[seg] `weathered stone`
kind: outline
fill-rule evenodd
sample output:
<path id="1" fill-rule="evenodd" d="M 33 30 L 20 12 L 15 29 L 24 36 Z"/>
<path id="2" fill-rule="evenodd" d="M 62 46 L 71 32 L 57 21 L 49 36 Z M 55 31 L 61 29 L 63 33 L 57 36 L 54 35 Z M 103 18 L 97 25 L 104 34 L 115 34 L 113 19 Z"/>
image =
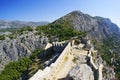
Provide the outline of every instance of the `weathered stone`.
<path id="1" fill-rule="evenodd" d="M 49 41 L 47 37 L 45 36 L 40 36 L 42 37 L 33 34 L 32 32 L 28 32 L 27 34 L 24 34 L 20 36 L 15 39 L 11 40 L 6 40 L 0 41 L 0 72 L 4 67 L 5 65 L 11 61 L 17 61 L 17 60 L 25 57 L 30 55 L 34 50 L 43 48 L 48 42 Z"/>
<path id="2" fill-rule="evenodd" d="M 74 68 L 73 67 L 72 71 L 70 71 L 69 76 L 73 78 L 73 80 L 94 80 L 94 77 L 92 69 L 86 64 L 79 64 Z"/>

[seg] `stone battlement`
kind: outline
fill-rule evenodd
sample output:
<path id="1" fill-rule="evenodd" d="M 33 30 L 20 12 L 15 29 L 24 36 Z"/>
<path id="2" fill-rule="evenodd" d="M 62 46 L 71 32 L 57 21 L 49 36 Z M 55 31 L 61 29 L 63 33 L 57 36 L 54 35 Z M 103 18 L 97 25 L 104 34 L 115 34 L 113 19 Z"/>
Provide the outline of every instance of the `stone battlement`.
<path id="1" fill-rule="evenodd" d="M 42 71 L 43 70 L 39 70 L 28 80 L 45 80 L 43 79 L 50 80 L 54 80 L 52 79 L 56 76 L 53 76 L 56 74 L 62 63 L 65 59 L 67 55 L 69 55 L 70 52 L 71 42 L 69 42 L 61 54 L 58 58 L 55 63 L 53 63 L 48 67 L 47 67 Z"/>

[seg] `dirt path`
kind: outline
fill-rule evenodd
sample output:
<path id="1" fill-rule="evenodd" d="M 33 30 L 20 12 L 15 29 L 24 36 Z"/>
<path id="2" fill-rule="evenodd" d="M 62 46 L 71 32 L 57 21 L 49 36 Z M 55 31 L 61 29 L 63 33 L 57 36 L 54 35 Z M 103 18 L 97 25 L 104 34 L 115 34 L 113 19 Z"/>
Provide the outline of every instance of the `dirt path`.
<path id="1" fill-rule="evenodd" d="M 54 75 L 55 76 L 54 80 L 61 80 L 67 77 L 67 76 L 69 72 L 72 68 L 74 64 L 72 61 L 73 57 L 74 56 L 71 55 L 67 56 L 65 60 L 58 71 L 59 72 Z"/>
<path id="2" fill-rule="evenodd" d="M 65 64 L 62 68 L 61 66 L 61 71 L 57 74 L 58 78 L 58 80 L 66 78 L 70 70 L 73 68 L 74 64 L 72 60 L 73 60 L 73 56 L 71 55 L 69 55 L 68 59 L 67 59 Z"/>

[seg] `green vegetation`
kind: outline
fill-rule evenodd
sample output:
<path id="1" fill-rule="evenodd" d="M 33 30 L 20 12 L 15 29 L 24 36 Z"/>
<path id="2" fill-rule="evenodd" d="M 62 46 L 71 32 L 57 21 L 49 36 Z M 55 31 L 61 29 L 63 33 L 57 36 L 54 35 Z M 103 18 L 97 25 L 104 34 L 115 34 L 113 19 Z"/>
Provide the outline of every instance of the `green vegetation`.
<path id="1" fill-rule="evenodd" d="M 6 65 L 4 69 L 1 73 L 0 76 L 0 80 L 19 80 L 21 76 L 22 78 L 23 74 L 27 73 L 25 72 L 28 71 L 29 67 L 31 67 L 31 65 L 33 65 L 36 58 L 38 58 L 38 55 L 44 50 L 37 50 L 29 57 L 24 58 L 16 62 L 11 62 L 7 65 Z"/>
<path id="2" fill-rule="evenodd" d="M 75 63 L 77 59 L 76 58 L 75 56 L 72 61 Z"/>
<path id="3" fill-rule="evenodd" d="M 0 80 L 17 80 L 21 77 L 19 76 L 22 76 L 22 73 L 24 73 L 30 65 L 32 62 L 29 58 L 25 58 L 21 60 L 20 60 L 17 62 L 11 62 L 7 65 L 6 65 L 4 69 L 1 73 L 0 76 Z"/>
<path id="4" fill-rule="evenodd" d="M 61 24 L 49 24 L 49 25 L 36 27 L 38 28 L 36 30 L 39 32 L 35 33 L 41 35 L 46 35 L 51 38 L 54 36 L 58 37 L 59 39 L 59 41 L 68 40 L 72 37 L 80 35 L 82 36 L 86 36 L 86 32 L 82 31 L 79 31 L 75 30 L 71 27 L 67 27 Z"/>
<path id="5" fill-rule="evenodd" d="M 16 62 L 11 62 L 5 66 L 4 70 L 1 72 L 0 76 L 0 80 L 21 80 L 21 79 L 24 75 L 24 79 L 27 80 L 29 79 L 27 78 L 30 78 L 34 73 L 35 75 L 35 72 L 39 69 L 44 69 L 44 62 L 52 57 L 54 52 L 52 51 L 54 50 L 46 51 L 43 49 L 39 50 L 36 50 L 32 53 L 33 54 L 29 56 L 31 57 L 28 57 L 21 59 Z M 39 55 L 42 53 L 46 52 L 44 53 L 49 52 L 49 55 L 51 56 L 47 56 L 43 57 L 40 59 Z"/>
<path id="6" fill-rule="evenodd" d="M 0 40 L 5 40 L 5 35 L 0 35 Z"/>
<path id="7" fill-rule="evenodd" d="M 38 69 L 40 69 L 43 70 L 45 68 L 45 61 L 46 61 L 52 58 L 52 57 L 54 57 L 54 52 L 53 49 L 50 49 L 50 50 L 42 50 L 42 52 L 38 50 L 35 50 L 35 54 L 31 56 L 30 56 L 30 58 L 33 62 L 29 68 L 28 70 L 28 73 L 25 74 L 26 78 L 25 80 L 27 80 L 32 76 L 38 71 Z M 48 53 L 47 55 L 44 55 L 42 57 L 40 57 L 39 53 L 45 53 L 45 54 Z M 40 58 L 39 57 L 40 57 Z"/>
<path id="8" fill-rule="evenodd" d="M 10 39 L 14 39 L 18 36 L 14 33 L 11 34 L 6 36 L 9 37 Z"/>
<path id="9" fill-rule="evenodd" d="M 96 48 L 101 55 L 103 60 L 105 60 L 107 64 L 107 65 L 111 66 L 114 65 L 115 67 L 116 78 L 119 79 L 120 79 L 120 56 L 118 56 L 120 52 L 120 42 L 116 37 L 112 37 L 112 38 L 105 39 L 104 41 L 100 43 L 95 41 L 94 42 L 95 46 L 96 44 Z M 115 63 L 111 63 L 111 58 L 114 58 L 115 59 Z"/>
<path id="10" fill-rule="evenodd" d="M 39 50 L 35 50 L 30 57 L 31 60 L 33 60 L 37 58 L 38 58 L 39 54 L 43 52 L 45 50 L 43 49 Z"/>
<path id="11" fill-rule="evenodd" d="M 21 35 L 21 33 L 22 35 L 24 31 L 33 31 L 33 28 L 29 26 L 25 27 L 24 27 L 17 30 L 17 33 Z"/>

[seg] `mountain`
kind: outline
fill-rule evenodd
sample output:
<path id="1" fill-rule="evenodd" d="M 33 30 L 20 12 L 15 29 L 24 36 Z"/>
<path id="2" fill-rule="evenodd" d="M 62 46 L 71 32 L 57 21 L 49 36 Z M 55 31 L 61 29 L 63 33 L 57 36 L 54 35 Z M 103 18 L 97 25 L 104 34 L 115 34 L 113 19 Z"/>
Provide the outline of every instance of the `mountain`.
<path id="1" fill-rule="evenodd" d="M 26 26 L 34 26 L 45 25 L 49 23 L 50 22 L 45 21 L 37 22 L 32 22 L 18 21 L 12 21 L 4 20 L 0 20 L 0 29 L 11 28 L 20 28 Z"/>
<path id="2" fill-rule="evenodd" d="M 107 38 L 108 38 L 112 36 L 118 36 L 116 37 L 120 38 L 120 30 L 118 26 L 116 24 L 112 23 L 110 19 L 106 18 L 98 17 L 99 16 L 93 17 L 87 14 L 85 14 L 79 11 L 74 11 L 64 16 L 53 22 L 53 24 L 61 24 L 65 25 L 66 28 L 67 26 L 70 27 L 74 28 L 76 30 L 81 31 L 85 31 L 87 32 L 87 36 L 91 39 L 99 40 L 99 41 L 104 39 Z"/>
<path id="3" fill-rule="evenodd" d="M 44 48 L 48 42 L 52 43 L 54 41 L 62 41 L 67 40 L 69 41 L 72 37 L 72 39 L 76 37 L 77 36 L 79 36 L 77 40 L 76 38 L 76 43 L 86 42 L 88 37 L 91 41 L 96 41 L 96 44 L 91 45 L 94 46 L 95 49 L 98 50 L 97 54 L 94 55 L 98 56 L 95 58 L 100 58 L 99 60 L 95 59 L 95 62 L 102 62 L 104 65 L 103 74 L 104 79 L 102 80 L 107 80 L 114 79 L 115 75 L 116 75 L 117 78 L 120 79 L 120 54 L 120 30 L 118 26 L 116 24 L 112 23 L 110 19 L 97 16 L 93 17 L 87 14 L 85 14 L 79 11 L 74 11 L 70 13 L 47 25 L 43 26 L 33 27 L 26 27 L 26 29 L 17 30 L 8 34 L 3 32 L 4 34 L 5 35 L 0 35 L 0 73 L 3 69 L 3 75 L 0 76 L 7 78 L 4 75 L 4 71 L 5 65 L 12 61 L 17 61 L 21 60 L 26 57 L 28 58 L 31 54 L 32 55 L 34 56 L 30 57 L 33 62 L 33 67 L 31 64 L 28 71 L 35 72 L 39 69 L 38 68 L 42 68 L 43 70 L 44 63 L 44 56 L 47 56 L 47 59 L 50 58 L 51 61 L 51 54 L 47 55 L 45 51 L 45 55 L 41 56 L 43 57 L 43 61 L 42 58 L 39 60 L 38 54 L 39 56 L 40 52 L 38 50 L 39 50 Z M 18 21 L 5 21 L 1 20 L 0 28 L 10 28 L 28 26 L 39 25 L 39 23 Z M 23 78 L 27 75 L 22 76 L 22 73 L 27 73 L 23 71 L 26 71 L 28 69 L 28 65 L 26 68 L 21 68 L 24 69 L 24 70 L 19 73 L 21 74 L 15 74 L 14 76 L 19 75 L 23 77 L 21 78 Z M 79 65 L 77 69 L 76 67 L 74 72 L 78 71 Z M 23 60 L 20 64 L 25 63 Z M 16 68 L 19 70 L 20 65 Z M 34 54 L 34 51 L 37 51 L 36 54 Z M 36 66 L 38 66 L 39 67 L 35 70 Z M 43 62 L 41 64 L 41 66 L 39 61 Z M 86 37 L 86 38 L 83 38 L 85 35 Z M 81 41 L 78 40 L 81 38 Z M 58 49 L 60 45 L 58 45 Z M 45 61 L 49 62 L 47 61 L 45 58 Z M 52 54 L 54 51 L 51 52 Z M 89 70 L 84 69 L 87 71 Z M 48 51 L 49 53 L 50 53 L 50 51 Z M 25 80 L 27 80 L 26 79 L 22 79 Z M 11 74 L 6 74 L 9 75 Z M 101 44 L 102 42 L 102 46 Z M 115 70 L 114 68 L 115 66 Z"/>

